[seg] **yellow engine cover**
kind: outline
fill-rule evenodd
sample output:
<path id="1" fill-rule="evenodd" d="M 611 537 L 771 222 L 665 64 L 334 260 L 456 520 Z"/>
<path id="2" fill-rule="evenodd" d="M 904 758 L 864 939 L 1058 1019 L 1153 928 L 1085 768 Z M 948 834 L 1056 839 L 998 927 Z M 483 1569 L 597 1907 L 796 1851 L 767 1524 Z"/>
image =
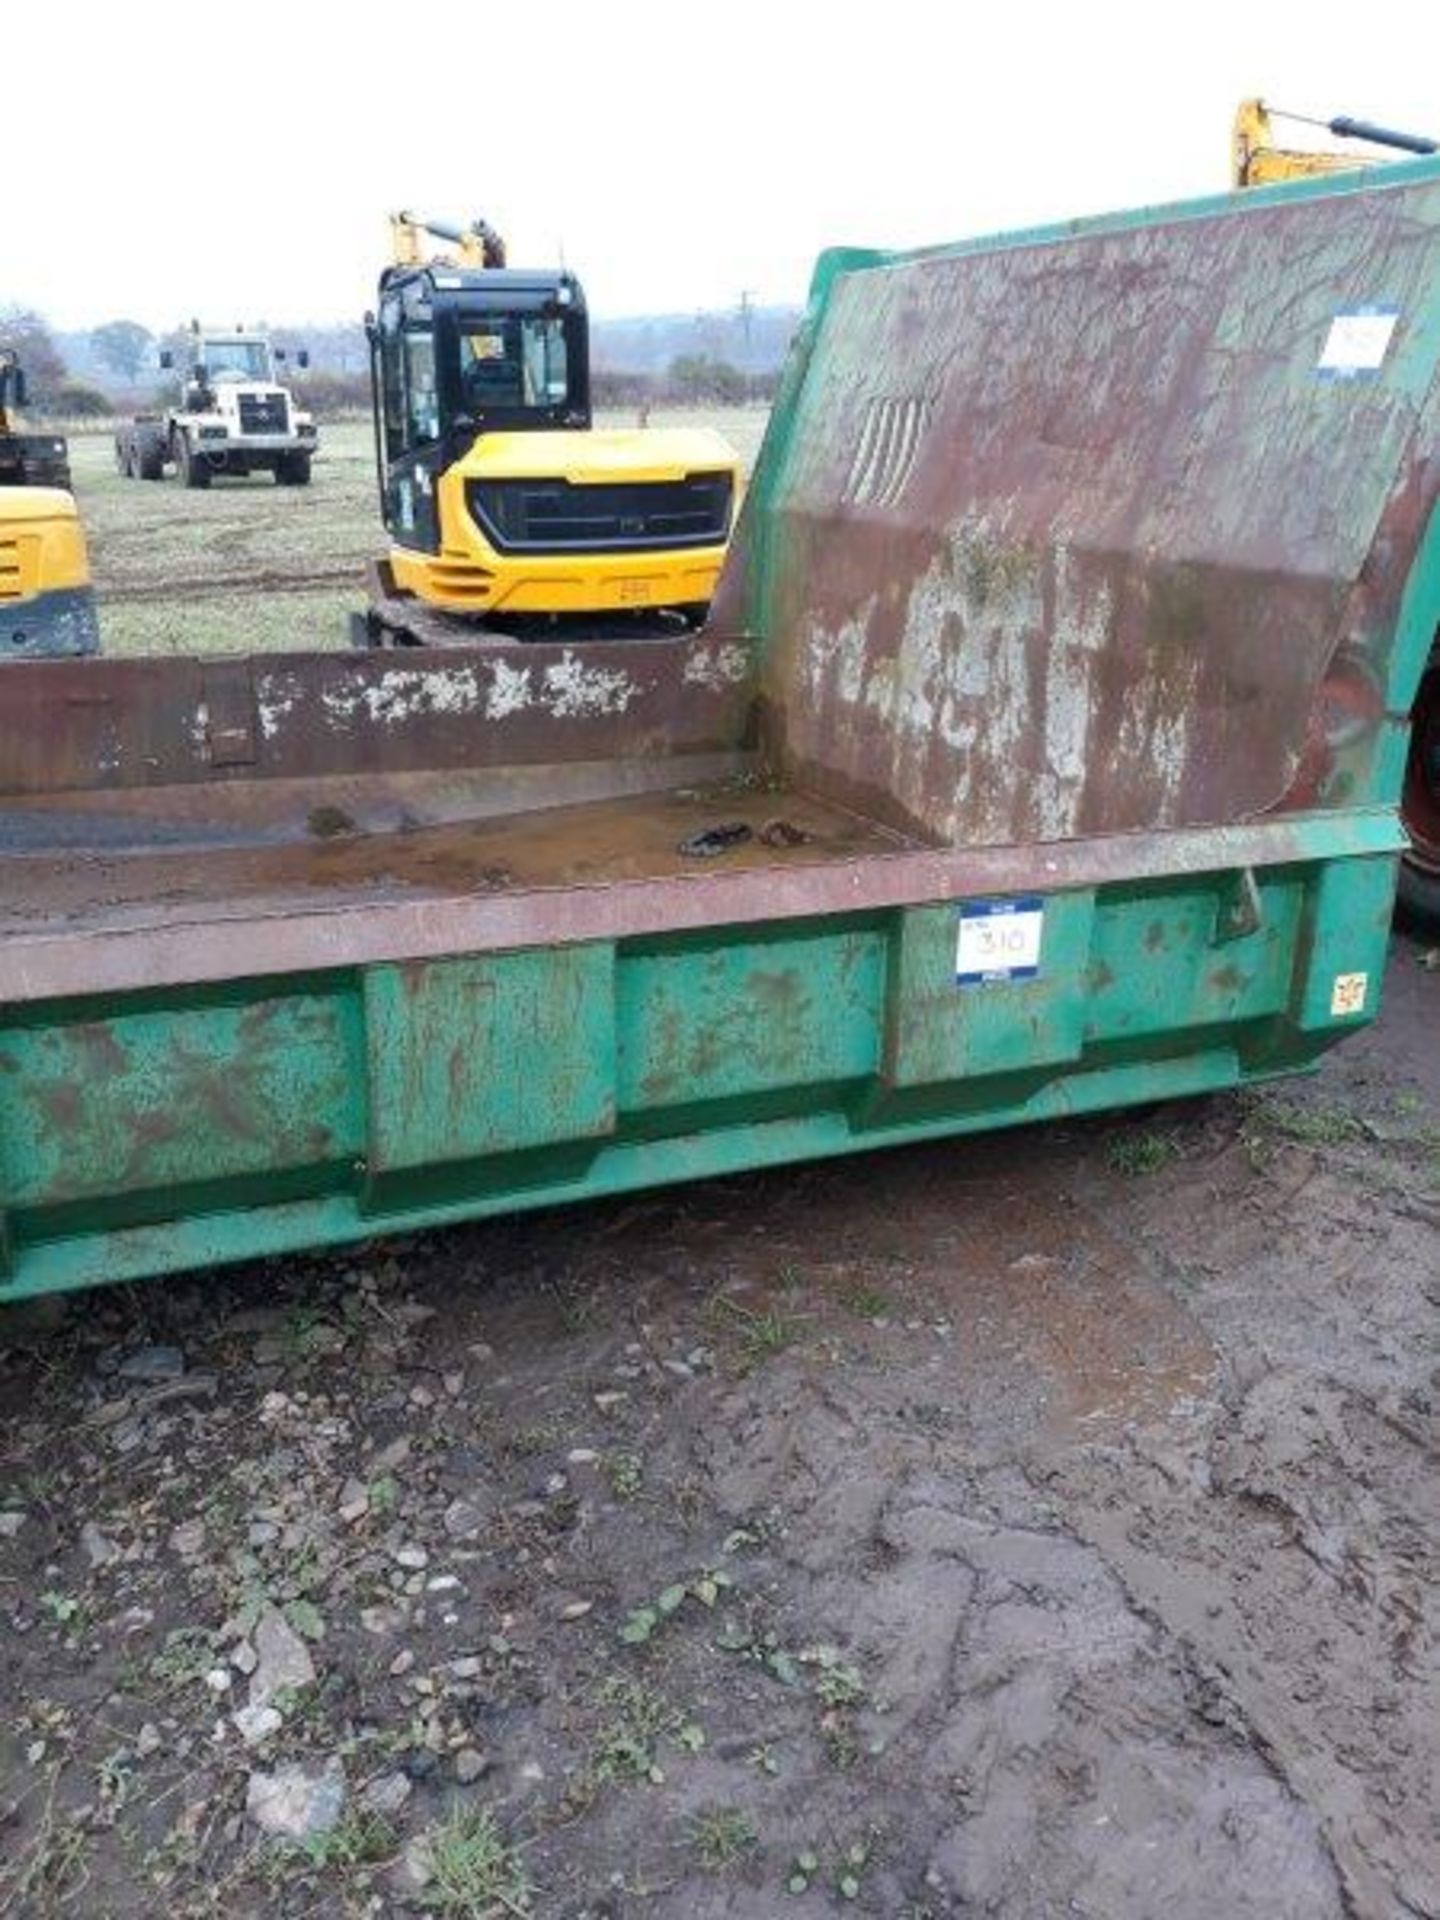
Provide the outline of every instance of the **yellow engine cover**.
<path id="1" fill-rule="evenodd" d="M 62 489 L 23 486 L 0 488 L 0 662 L 18 658 L 73 655 L 96 652 L 99 643 L 85 542 L 73 495 Z"/>
<path id="2" fill-rule="evenodd" d="M 468 488 L 475 481 L 556 480 L 575 486 L 672 484 L 696 474 L 729 474 L 732 484 L 731 523 L 740 491 L 740 458 L 721 434 L 705 428 L 637 428 L 498 433 L 479 436 L 469 451 L 442 474 L 436 488 L 442 551 L 434 555 L 396 546 L 389 557 L 397 585 L 438 609 L 475 615 L 588 613 L 704 605 L 711 599 L 728 540 L 686 548 L 502 552 L 486 534 L 469 507 Z"/>
<path id="3" fill-rule="evenodd" d="M 27 598 L 43 591 L 86 586 L 90 580 L 87 552 L 74 497 L 63 489 L 24 486 L 0 488 L 0 604 Z"/>

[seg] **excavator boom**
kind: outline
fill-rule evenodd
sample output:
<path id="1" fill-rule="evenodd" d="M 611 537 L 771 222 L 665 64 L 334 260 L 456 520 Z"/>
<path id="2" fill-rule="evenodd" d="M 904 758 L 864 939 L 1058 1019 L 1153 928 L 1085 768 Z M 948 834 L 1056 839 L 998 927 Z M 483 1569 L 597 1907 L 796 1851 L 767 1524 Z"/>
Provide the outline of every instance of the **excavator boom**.
<path id="1" fill-rule="evenodd" d="M 506 266 L 506 247 L 502 236 L 482 218 L 477 217 L 469 226 L 401 211 L 391 215 L 393 263 L 399 267 L 420 267 L 437 264 L 449 264 L 478 269 L 498 269 Z M 438 259 L 427 246 L 427 238 L 439 240 L 458 249 L 454 255 Z"/>
<path id="2" fill-rule="evenodd" d="M 1254 98 L 1243 101 L 1237 112 L 1232 135 L 1232 180 L 1236 189 L 1356 169 L 1378 163 L 1379 155 L 1286 148 L 1276 144 L 1272 120 L 1279 119 L 1317 128 L 1337 137 L 1422 157 L 1440 151 L 1440 143 L 1430 137 L 1392 129 L 1344 114 L 1327 120 L 1268 106 L 1264 101 Z"/>

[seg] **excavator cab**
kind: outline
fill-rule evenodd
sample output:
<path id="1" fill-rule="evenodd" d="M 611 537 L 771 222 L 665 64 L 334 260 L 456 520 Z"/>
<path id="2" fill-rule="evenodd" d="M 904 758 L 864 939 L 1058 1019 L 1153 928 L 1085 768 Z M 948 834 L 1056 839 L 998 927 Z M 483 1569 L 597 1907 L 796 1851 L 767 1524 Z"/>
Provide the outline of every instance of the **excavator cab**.
<path id="1" fill-rule="evenodd" d="M 71 484 L 67 441 L 61 436 L 19 431 L 18 415 L 27 403 L 26 377 L 15 350 L 0 347 L 0 486 L 32 486 L 69 489 Z"/>
<path id="2" fill-rule="evenodd" d="M 382 283 L 377 313 L 369 331 L 377 406 L 377 449 L 382 516 L 393 537 L 402 544 L 436 552 L 440 535 L 433 504 L 440 476 L 483 435 L 591 427 L 587 323 L 583 291 L 569 273 L 532 274 L 490 269 L 441 271 L 426 266 L 391 270 Z"/>
<path id="3" fill-rule="evenodd" d="M 396 215 L 394 262 L 381 275 L 376 312 L 368 318 L 379 500 L 393 548 L 371 572 L 371 610 L 357 622 L 356 639 L 365 644 L 427 644 L 461 637 L 435 624 L 465 617 L 522 637 L 563 623 L 579 638 L 694 626 L 704 615 L 723 559 L 738 487 L 738 460 L 726 440 L 709 429 L 595 428 L 592 421 L 588 314 L 582 286 L 568 269 L 511 269 L 499 237 L 482 222 L 462 228 Z M 456 244 L 457 254 L 427 258 L 421 240 L 429 233 Z"/>

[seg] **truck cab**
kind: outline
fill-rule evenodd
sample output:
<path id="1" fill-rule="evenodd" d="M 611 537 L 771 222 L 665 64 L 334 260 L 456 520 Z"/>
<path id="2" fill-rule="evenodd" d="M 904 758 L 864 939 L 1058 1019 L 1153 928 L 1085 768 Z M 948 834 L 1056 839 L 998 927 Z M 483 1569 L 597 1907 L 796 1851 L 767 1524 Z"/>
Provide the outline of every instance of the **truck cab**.
<path id="1" fill-rule="evenodd" d="M 196 328 L 184 357 L 180 402 L 163 416 L 142 416 L 122 427 L 116 435 L 116 459 L 120 471 L 130 477 L 159 480 L 170 463 L 183 486 L 203 489 L 216 474 L 243 475 L 268 470 L 283 485 L 307 485 L 319 437 L 312 415 L 300 406 L 283 383 L 285 353 L 262 334 Z M 175 369 L 175 353 L 165 350 L 159 358 L 163 370 Z M 297 367 L 308 367 L 308 353 L 297 354 Z"/>

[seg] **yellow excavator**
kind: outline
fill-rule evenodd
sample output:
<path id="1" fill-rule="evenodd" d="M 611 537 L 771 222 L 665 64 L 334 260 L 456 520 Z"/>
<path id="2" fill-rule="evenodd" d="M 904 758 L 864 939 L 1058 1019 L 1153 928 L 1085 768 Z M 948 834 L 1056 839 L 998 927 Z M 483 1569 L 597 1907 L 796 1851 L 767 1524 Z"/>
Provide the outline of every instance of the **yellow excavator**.
<path id="1" fill-rule="evenodd" d="M 1305 150 L 1278 146 L 1274 140 L 1273 120 L 1281 119 L 1319 129 L 1331 135 L 1412 156 L 1432 156 L 1440 151 L 1440 141 L 1346 116 L 1323 120 L 1270 107 L 1258 99 L 1247 99 L 1237 110 L 1232 136 L 1232 182 L 1237 190 L 1383 164 L 1383 156 L 1342 150 Z M 1410 739 L 1401 811 L 1412 844 L 1402 863 L 1398 892 L 1401 909 L 1412 922 L 1432 931 L 1440 928 L 1440 638 L 1438 634 L 1412 710 Z"/>
<path id="2" fill-rule="evenodd" d="M 368 317 L 379 499 L 392 550 L 370 569 L 370 609 L 355 618 L 352 637 L 358 645 L 456 644 L 489 629 L 514 637 L 611 637 L 686 630 L 703 620 L 724 556 L 737 499 L 740 463 L 728 441 L 710 429 L 597 429 L 592 422 L 587 309 L 581 284 L 567 269 L 512 269 L 501 236 L 482 219 L 465 226 L 400 213 L 392 216 L 393 260 L 380 277 L 376 312 Z"/>
<path id="3" fill-rule="evenodd" d="M 66 441 L 60 436 L 23 432 L 18 415 L 26 400 L 25 374 L 13 349 L 0 349 L 0 663 L 38 657 L 74 656 L 98 652 L 99 638 L 87 552 L 70 481 Z"/>

